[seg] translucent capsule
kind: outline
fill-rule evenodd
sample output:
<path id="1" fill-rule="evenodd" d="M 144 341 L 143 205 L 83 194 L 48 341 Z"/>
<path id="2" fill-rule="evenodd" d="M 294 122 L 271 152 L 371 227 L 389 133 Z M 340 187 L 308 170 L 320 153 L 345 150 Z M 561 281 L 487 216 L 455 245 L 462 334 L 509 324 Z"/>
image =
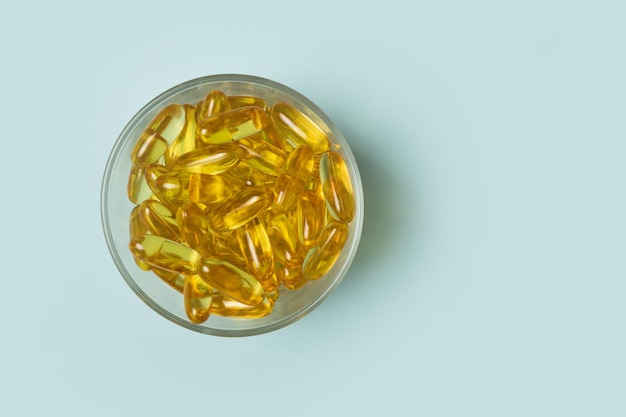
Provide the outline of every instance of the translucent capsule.
<path id="1" fill-rule="evenodd" d="M 199 276 L 210 286 L 235 300 L 248 305 L 258 305 L 262 303 L 264 299 L 264 291 L 262 286 L 254 277 L 242 270 L 229 263 L 219 259 L 206 257 L 201 261 Z"/>
<path id="2" fill-rule="evenodd" d="M 196 130 L 197 126 L 196 119 L 196 109 L 190 105 L 183 105 L 186 113 L 185 120 L 185 124 L 179 136 L 175 138 L 171 144 L 167 148 L 165 155 L 165 164 L 168 168 L 172 168 L 173 163 L 181 156 L 195 149 L 196 141 Z"/>
<path id="3" fill-rule="evenodd" d="M 219 202 L 228 198 L 232 195 L 232 188 L 222 177 L 204 174 L 183 172 L 170 172 L 157 177 L 154 191 L 156 196 L 161 200 L 168 201 L 176 205 L 180 205 L 189 200 L 196 202 L 209 203 Z"/>
<path id="4" fill-rule="evenodd" d="M 325 209 L 325 203 L 318 193 L 309 190 L 304 192 L 302 197 L 297 205 L 296 213 L 297 225 L 296 229 L 300 241 L 306 249 L 317 245 L 320 235 L 325 223 L 324 215 Z"/>
<path id="5" fill-rule="evenodd" d="M 236 232 L 240 249 L 246 261 L 250 273 L 259 280 L 263 280 L 267 279 L 272 275 L 274 261 L 271 244 L 263 221 L 258 216 L 235 230 Z"/>
<path id="6" fill-rule="evenodd" d="M 252 135 L 260 131 L 269 124 L 269 118 L 263 109 L 259 107 L 244 107 L 213 115 L 201 121 L 198 125 L 198 139 L 201 144 L 216 144 L 225 143 Z"/>
<path id="7" fill-rule="evenodd" d="M 220 174 L 232 167 L 240 161 L 242 152 L 241 148 L 233 143 L 226 143 L 228 144 L 212 145 L 203 147 L 189 152 L 181 156 L 172 163 L 172 170 L 201 173 L 215 175 Z"/>
<path id="8" fill-rule="evenodd" d="M 145 200 L 137 207 L 140 220 L 146 232 L 172 240 L 177 241 L 181 241 L 181 234 L 177 223 L 173 213 L 164 205 L 160 202 L 155 200 Z M 147 233 L 137 233 L 131 236 L 141 235 Z"/>
<path id="9" fill-rule="evenodd" d="M 315 155 L 312 149 L 308 146 L 304 145 L 300 145 L 291 152 L 287 158 L 283 172 L 301 180 L 306 184 L 309 180 L 314 168 Z"/>
<path id="10" fill-rule="evenodd" d="M 275 267 L 275 275 L 278 281 L 282 284 L 288 289 L 293 290 L 302 287 L 307 281 L 300 267 L 292 268 L 287 267 L 280 262 L 276 262 Z"/>
<path id="11" fill-rule="evenodd" d="M 201 257 L 198 252 L 180 243 L 159 236 L 151 235 L 141 235 L 132 237 L 129 246 L 130 250 L 133 255 L 149 265 L 168 270 L 186 274 L 193 274 L 197 272 Z"/>
<path id="12" fill-rule="evenodd" d="M 323 154 L 320 163 L 320 169 L 319 169 L 323 192 L 329 211 L 333 217 L 340 221 L 347 223 L 354 219 L 355 207 L 354 194 L 348 170 L 344 160 L 340 154 L 334 151 L 330 151 Z"/>
<path id="13" fill-rule="evenodd" d="M 187 202 L 178 208 L 176 215 L 176 220 L 181 233 L 183 242 L 188 246 L 198 251 L 203 256 L 211 253 L 212 247 L 206 247 L 207 243 L 206 235 L 211 235 L 212 231 L 210 230 L 209 221 L 202 205 L 192 202 Z"/>
<path id="14" fill-rule="evenodd" d="M 257 134 L 238 140 L 235 142 L 243 151 L 242 156 L 250 166 L 269 175 L 276 176 L 282 171 L 285 161 L 285 155 L 283 151 L 270 143 L 264 140 Z"/>
<path id="15" fill-rule="evenodd" d="M 278 102 L 270 108 L 269 113 L 272 121 L 282 135 L 294 148 L 300 145 L 308 145 L 314 152 L 319 154 L 329 150 L 330 144 L 327 136 L 322 129 L 299 110 L 289 104 L 282 102 Z"/>
<path id="16" fill-rule="evenodd" d="M 153 163 L 163 156 L 167 149 L 168 143 L 160 134 L 151 129 L 146 129 L 140 136 L 131 152 L 131 160 L 134 165 L 138 167 L 145 167 L 152 163 Z"/>
<path id="17" fill-rule="evenodd" d="M 210 316 L 212 300 L 213 290 L 208 284 L 197 275 L 187 275 L 184 281 L 183 294 L 185 312 L 190 321 L 197 324 L 200 324 L 206 321 Z"/>
<path id="18" fill-rule="evenodd" d="M 276 197 L 272 209 L 278 211 L 286 211 L 292 208 L 302 197 L 305 190 L 305 183 L 300 179 L 284 173 L 278 176 L 274 188 L 274 192 Z"/>
<path id="19" fill-rule="evenodd" d="M 247 161 L 242 161 L 221 175 L 224 178 L 231 183 L 236 190 L 240 190 L 245 187 L 267 185 L 274 184 L 276 177 L 265 173 L 254 168 L 247 163 Z"/>
<path id="20" fill-rule="evenodd" d="M 284 142 L 275 126 L 271 122 L 263 129 L 257 134 L 260 138 L 274 146 L 284 152 L 286 148 L 285 147 L 285 142 Z"/>
<path id="21" fill-rule="evenodd" d="M 274 194 L 270 188 L 264 186 L 246 187 L 224 204 L 213 211 L 210 218 L 213 229 L 217 231 L 222 231 L 231 230 L 241 226 L 261 214 L 270 207 L 274 199 Z"/>
<path id="22" fill-rule="evenodd" d="M 213 115 L 225 112 L 229 110 L 229 101 L 225 94 L 218 90 L 214 90 L 209 92 L 201 103 L 197 117 L 198 120 L 201 121 Z"/>
<path id="23" fill-rule="evenodd" d="M 262 98 L 251 96 L 228 96 L 228 102 L 231 109 L 253 106 L 262 108 L 266 108 L 266 103 Z"/>
<path id="24" fill-rule="evenodd" d="M 184 282 L 186 275 L 180 273 L 176 271 L 172 271 L 156 267 L 151 267 L 152 272 L 164 282 L 169 286 L 178 292 L 182 294 L 184 287 Z"/>
<path id="25" fill-rule="evenodd" d="M 293 268 L 300 268 L 304 257 L 304 252 L 294 227 L 288 217 L 283 214 L 279 214 L 270 218 L 267 224 L 267 232 L 274 258 L 283 264 Z"/>
<path id="26" fill-rule="evenodd" d="M 213 296 L 211 308 L 211 312 L 216 315 L 240 318 L 260 318 L 268 315 L 273 311 L 274 301 L 267 297 L 266 296 L 260 304 L 252 306 L 239 302 L 236 300 L 223 294 L 215 293 Z"/>
<path id="27" fill-rule="evenodd" d="M 141 219 L 140 214 L 140 206 L 135 206 L 131 212 L 129 220 L 129 233 L 131 238 L 134 236 L 146 234 L 149 232 Z"/>
<path id="28" fill-rule="evenodd" d="M 318 279 L 325 275 L 332 268 L 339 256 L 348 236 L 348 226 L 344 223 L 336 221 L 332 221 L 324 228 L 320 236 L 319 245 L 309 251 L 304 261 L 302 270 L 306 278 L 310 280 Z"/>
<path id="29" fill-rule="evenodd" d="M 152 130 L 165 139 L 168 143 L 172 143 L 181 133 L 185 124 L 186 114 L 184 107 L 178 104 L 170 104 L 161 110 L 150 123 L 148 129 Z"/>
<path id="30" fill-rule="evenodd" d="M 127 196 L 132 203 L 138 204 L 151 197 L 152 191 L 148 185 L 145 178 L 146 168 L 140 168 L 134 165 L 131 168 L 127 185 Z"/>

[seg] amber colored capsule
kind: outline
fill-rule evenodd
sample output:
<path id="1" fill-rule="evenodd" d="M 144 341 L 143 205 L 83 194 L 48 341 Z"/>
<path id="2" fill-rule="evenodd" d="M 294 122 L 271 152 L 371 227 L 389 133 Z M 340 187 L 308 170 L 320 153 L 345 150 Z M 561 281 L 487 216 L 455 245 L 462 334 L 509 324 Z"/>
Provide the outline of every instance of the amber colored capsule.
<path id="1" fill-rule="evenodd" d="M 140 214 L 140 206 L 135 206 L 132 210 L 130 214 L 129 221 L 129 233 L 131 238 L 134 236 L 146 234 L 149 232 L 141 219 Z"/>
<path id="2" fill-rule="evenodd" d="M 269 124 L 269 118 L 263 109 L 258 107 L 244 107 L 213 115 L 203 120 L 198 125 L 198 139 L 200 143 L 205 145 L 225 143 L 252 135 L 260 131 Z"/>
<path id="3" fill-rule="evenodd" d="M 222 173 L 232 167 L 240 161 L 242 152 L 241 148 L 233 143 L 226 143 L 228 144 L 212 145 L 203 147 L 189 152 L 179 157 L 172 165 L 172 170 L 176 170 L 186 172 L 194 172 L 214 175 Z"/>
<path id="4" fill-rule="evenodd" d="M 308 145 L 314 152 L 319 154 L 329 150 L 330 144 L 329 139 L 322 129 L 299 110 L 289 104 L 282 102 L 277 102 L 270 108 L 269 113 L 272 121 L 282 135 L 294 148 L 300 145 Z"/>
<path id="5" fill-rule="evenodd" d="M 205 236 L 212 234 L 209 224 L 208 218 L 203 206 L 197 203 L 191 202 L 187 202 L 179 207 L 176 214 L 176 220 L 182 236 L 183 243 L 199 252 L 204 256 L 210 253 L 212 248 L 206 246 L 206 241 Z"/>
<path id="6" fill-rule="evenodd" d="M 172 143 L 181 133 L 185 124 L 186 114 L 184 107 L 179 104 L 170 104 L 162 109 L 149 124 L 148 128 L 155 132 L 163 138 L 169 143 Z"/>
<path id="7" fill-rule="evenodd" d="M 168 147 L 168 142 L 158 133 L 148 127 L 140 136 L 131 152 L 131 162 L 138 167 L 145 167 L 155 162 L 164 155 Z"/>
<path id="8" fill-rule="evenodd" d="M 297 225 L 296 229 L 301 243 L 307 248 L 317 245 L 320 235 L 325 223 L 324 215 L 325 209 L 325 204 L 322 198 L 314 191 L 305 191 L 297 206 L 296 213 Z"/>
<path id="9" fill-rule="evenodd" d="M 184 282 L 186 275 L 180 273 L 176 271 L 172 271 L 156 267 L 151 267 L 152 272 L 164 282 L 169 286 L 182 294 L 184 287 Z"/>
<path id="10" fill-rule="evenodd" d="M 196 109 L 190 105 L 183 105 L 186 113 L 184 126 L 179 136 L 175 138 L 171 144 L 169 144 L 165 153 L 165 164 L 168 168 L 172 168 L 173 163 L 181 156 L 195 149 L 196 141 L 196 130 L 197 126 L 196 117 Z"/>
<path id="11" fill-rule="evenodd" d="M 228 96 L 228 102 L 231 110 L 232 109 L 251 106 L 253 106 L 262 108 L 266 108 L 266 104 L 264 100 L 259 97 L 249 96 L 245 96 Z"/>
<path id="12" fill-rule="evenodd" d="M 302 197 L 305 190 L 305 184 L 303 181 L 288 174 L 283 173 L 278 176 L 274 188 L 274 192 L 276 197 L 272 208 L 277 211 L 286 211 L 292 208 Z"/>
<path id="13" fill-rule="evenodd" d="M 174 216 L 170 209 L 160 202 L 152 199 L 143 201 L 138 207 L 139 213 L 139 217 L 147 233 L 137 233 L 132 236 L 150 233 L 159 236 L 176 241 L 181 241 L 181 235 L 178 224 Z"/>
<path id="14" fill-rule="evenodd" d="M 354 217 L 355 211 L 355 205 L 353 189 L 346 163 L 340 154 L 334 151 L 330 151 L 323 154 L 320 163 L 320 169 L 319 169 L 323 192 L 329 211 L 333 217 L 340 221 L 347 223 L 351 221 Z"/>
<path id="15" fill-rule="evenodd" d="M 225 112 L 230 109 L 229 105 L 229 101 L 224 93 L 218 90 L 214 90 L 209 92 L 201 103 L 197 118 L 200 122 L 201 121 L 213 115 Z"/>
<path id="16" fill-rule="evenodd" d="M 294 227 L 288 217 L 283 214 L 279 214 L 270 218 L 267 224 L 267 232 L 275 260 L 281 262 L 282 264 L 292 268 L 301 266 L 304 256 L 304 251 Z"/>
<path id="17" fill-rule="evenodd" d="M 184 172 L 169 172 L 158 177 L 156 181 L 154 192 L 159 199 L 171 202 L 178 205 L 182 204 L 190 199 L 195 202 L 209 203 L 218 202 L 229 198 L 232 194 L 232 188 L 222 177 L 205 174 Z"/>
<path id="18" fill-rule="evenodd" d="M 228 296 L 242 303 L 249 305 L 258 305 L 262 303 L 264 298 L 264 290 L 260 283 L 251 275 L 229 263 L 216 258 L 206 257 L 201 260 L 199 273 L 200 277 L 210 286 Z"/>
<path id="19" fill-rule="evenodd" d="M 148 185 L 145 176 L 146 168 L 140 168 L 134 165 L 131 168 L 127 185 L 127 196 L 132 203 L 138 204 L 151 197 L 152 191 Z"/>
<path id="20" fill-rule="evenodd" d="M 266 296 L 260 304 L 252 306 L 244 304 L 232 298 L 220 293 L 214 293 L 211 308 L 211 312 L 216 315 L 229 317 L 242 318 L 260 318 L 268 315 L 273 311 L 274 301 L 267 297 Z"/>
<path id="21" fill-rule="evenodd" d="M 256 279 L 261 280 L 267 279 L 272 275 L 274 261 L 271 244 L 266 229 L 265 224 L 258 216 L 235 230 L 238 240 L 240 249 L 248 265 L 248 270 Z"/>
<path id="22" fill-rule="evenodd" d="M 269 175 L 276 176 L 282 171 L 285 160 L 285 155 L 283 151 L 255 134 L 234 142 L 243 150 L 242 157 L 251 166 Z"/>
<path id="23" fill-rule="evenodd" d="M 344 223 L 336 221 L 332 221 L 324 228 L 320 236 L 319 245 L 310 250 L 306 256 L 303 265 L 302 270 L 306 278 L 310 280 L 318 279 L 325 275 L 330 270 L 337 260 L 346 241 L 348 236 L 348 226 Z"/>
<path id="24" fill-rule="evenodd" d="M 309 180 L 314 168 L 315 156 L 314 151 L 308 146 L 304 145 L 300 145 L 290 153 L 286 161 L 283 172 L 301 180 L 306 184 Z"/>
<path id="25" fill-rule="evenodd" d="M 188 275 L 185 277 L 183 290 L 184 308 L 188 318 L 192 323 L 200 324 L 206 321 L 210 317 L 213 290 L 206 282 L 197 275 Z"/>
<path id="26" fill-rule="evenodd" d="M 274 195 L 271 189 L 265 186 L 254 186 L 245 188 L 221 206 L 215 209 L 210 216 L 211 223 L 214 230 L 221 231 L 231 230 L 241 226 L 261 214 L 271 206 L 274 199 Z"/>
<path id="27" fill-rule="evenodd" d="M 148 264 L 161 268 L 186 274 L 193 274 L 197 272 L 201 256 L 197 251 L 177 242 L 159 236 L 151 235 L 141 235 L 132 237 L 129 246 L 132 254 Z"/>
<path id="28" fill-rule="evenodd" d="M 278 281 L 282 284 L 287 288 L 291 290 L 297 289 L 303 286 L 307 281 L 302 271 L 302 267 L 291 268 L 287 267 L 280 262 L 276 262 L 275 269 L 275 275 Z"/>

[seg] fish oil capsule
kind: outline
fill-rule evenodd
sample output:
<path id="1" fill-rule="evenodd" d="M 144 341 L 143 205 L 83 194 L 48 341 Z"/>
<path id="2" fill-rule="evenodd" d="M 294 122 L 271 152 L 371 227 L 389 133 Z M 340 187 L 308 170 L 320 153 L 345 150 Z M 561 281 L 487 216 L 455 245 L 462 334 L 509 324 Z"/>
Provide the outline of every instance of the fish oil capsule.
<path id="1" fill-rule="evenodd" d="M 271 244 L 263 221 L 258 217 L 251 220 L 242 226 L 236 229 L 236 233 L 238 240 L 240 249 L 247 263 L 248 270 L 256 279 L 261 280 L 267 279 L 272 275 L 274 261 Z"/>
<path id="2" fill-rule="evenodd" d="M 256 186 L 269 185 L 273 183 L 276 178 L 254 168 L 247 163 L 247 161 L 241 161 L 231 169 L 223 173 L 221 176 L 231 183 L 236 190 L 241 191 L 242 188 Z"/>
<path id="3" fill-rule="evenodd" d="M 211 223 L 214 230 L 219 231 L 231 230 L 239 227 L 256 217 L 266 210 L 271 206 L 274 199 L 274 195 L 271 189 L 265 186 L 246 187 L 223 205 L 215 209 L 210 216 Z"/>
<path id="4" fill-rule="evenodd" d="M 348 236 L 348 226 L 344 223 L 336 221 L 332 221 L 324 228 L 320 236 L 319 245 L 309 251 L 304 261 L 302 270 L 306 278 L 310 280 L 315 280 L 320 278 L 326 274 L 332 267 L 335 263 L 339 256 Z"/>
<path id="5" fill-rule="evenodd" d="M 325 203 L 318 193 L 309 190 L 304 192 L 302 197 L 297 206 L 296 213 L 297 225 L 296 229 L 301 243 L 307 249 L 317 245 L 320 235 L 325 223 L 324 215 L 325 209 Z"/>
<path id="6" fill-rule="evenodd" d="M 305 190 L 305 183 L 300 179 L 284 173 L 278 176 L 274 189 L 276 197 L 272 208 L 277 211 L 286 211 L 292 208 L 302 197 Z"/>
<path id="7" fill-rule="evenodd" d="M 275 269 L 275 275 L 278 281 L 282 284 L 288 289 L 292 290 L 300 288 L 304 285 L 307 281 L 302 271 L 302 267 L 291 268 L 287 267 L 280 262 L 276 262 Z"/>
<path id="8" fill-rule="evenodd" d="M 312 149 L 306 145 L 300 145 L 291 152 L 287 158 L 283 172 L 301 180 L 306 184 L 309 180 L 314 168 L 314 163 L 315 155 Z"/>
<path id="9" fill-rule="evenodd" d="M 289 104 L 282 102 L 277 102 L 270 108 L 269 113 L 272 121 L 282 135 L 294 148 L 300 145 L 308 145 L 315 153 L 320 154 L 329 150 L 330 144 L 327 136 L 322 129 L 299 110 Z"/>
<path id="10" fill-rule="evenodd" d="M 179 104 L 170 104 L 161 110 L 150 123 L 148 129 L 155 132 L 169 143 L 172 143 L 181 133 L 185 124 L 186 118 L 186 113 L 184 107 Z"/>
<path id="11" fill-rule="evenodd" d="M 148 264 L 157 267 L 186 274 L 193 274 L 197 272 L 201 257 L 198 252 L 180 243 L 159 236 L 151 235 L 141 235 L 132 237 L 129 247 L 132 254 Z"/>
<path id="12" fill-rule="evenodd" d="M 212 299 L 213 289 L 209 286 L 197 275 L 187 275 L 184 280 L 183 295 L 185 312 L 190 321 L 197 324 L 200 324 L 206 321 L 210 317 Z"/>
<path id="13" fill-rule="evenodd" d="M 251 275 L 229 263 L 216 258 L 207 257 L 201 260 L 199 275 L 208 285 L 239 302 L 249 305 L 258 305 L 262 303 L 264 298 L 264 290 L 260 283 Z"/>
<path id="14" fill-rule="evenodd" d="M 228 96 L 228 101 L 230 109 L 253 106 L 262 108 L 266 108 L 266 103 L 262 98 L 251 96 Z"/>
<path id="15" fill-rule="evenodd" d="M 151 197 L 152 191 L 148 185 L 145 178 L 146 168 L 140 168 L 132 164 L 127 185 L 127 196 L 132 203 L 138 204 Z"/>
<path id="16" fill-rule="evenodd" d="M 181 241 L 181 235 L 178 224 L 175 219 L 173 213 L 164 205 L 158 201 L 154 200 L 146 200 L 138 206 L 139 217 L 146 232 L 175 241 Z M 132 236 L 135 236 L 148 233 L 138 233 Z"/>
<path id="17" fill-rule="evenodd" d="M 208 241 L 212 243 L 204 237 L 213 233 L 210 229 L 208 217 L 204 210 L 203 205 L 192 202 L 187 202 L 178 208 L 176 215 L 176 220 L 182 236 L 182 241 L 188 246 L 196 250 L 202 255 L 208 255 L 214 246 L 206 247 Z"/>
<path id="18" fill-rule="evenodd" d="M 244 107 L 213 115 L 202 121 L 198 124 L 198 139 L 200 143 L 204 145 L 225 143 L 255 134 L 260 131 L 269 124 L 269 118 L 263 109 L 258 107 Z"/>
<path id="19" fill-rule="evenodd" d="M 279 214 L 270 218 L 268 222 L 267 232 L 271 247 L 275 260 L 289 267 L 296 268 L 300 267 L 304 258 L 304 251 L 301 245 L 295 229 L 287 216 L 283 214 Z"/>
<path id="20" fill-rule="evenodd" d="M 354 219 L 355 209 L 354 194 L 348 170 L 344 160 L 340 154 L 334 151 L 330 151 L 323 154 L 320 163 L 319 169 L 323 192 L 329 211 L 333 217 L 340 221 L 347 223 Z"/>
<path id="21" fill-rule="evenodd" d="M 223 177 L 197 173 L 179 172 L 170 172 L 157 177 L 154 191 L 159 200 L 170 202 L 175 205 L 180 205 L 191 199 L 196 202 L 209 203 L 222 201 L 228 198 L 232 195 L 232 187 L 224 181 Z"/>
<path id="22" fill-rule="evenodd" d="M 285 153 L 285 143 L 281 137 L 275 126 L 271 123 L 270 123 L 262 129 L 257 135 L 263 140 L 271 144 Z"/>
<path id="23" fill-rule="evenodd" d="M 265 173 L 276 177 L 281 171 L 285 162 L 285 156 L 283 151 L 270 143 L 265 141 L 257 135 L 253 135 L 248 137 L 240 139 L 235 142 L 243 151 L 242 156 L 250 166 Z"/>
<path id="24" fill-rule="evenodd" d="M 214 90 L 209 92 L 201 103 L 198 115 L 197 116 L 198 120 L 201 121 L 213 115 L 225 112 L 230 109 L 229 105 L 229 101 L 226 95 L 222 92 L 218 90 Z"/>
<path id="25" fill-rule="evenodd" d="M 184 289 L 184 282 L 186 275 L 180 273 L 176 271 L 172 271 L 156 267 L 152 267 L 151 269 L 154 274 L 158 277 L 165 283 L 173 289 L 182 294 Z"/>
<path id="26" fill-rule="evenodd" d="M 197 126 L 196 119 L 196 111 L 194 107 L 190 105 L 184 105 L 185 113 L 185 123 L 179 136 L 175 138 L 171 144 L 170 143 L 165 152 L 165 166 L 172 169 L 172 165 L 177 158 L 195 149 L 196 141 L 196 130 Z"/>
<path id="27" fill-rule="evenodd" d="M 271 314 L 275 302 L 266 296 L 260 304 L 252 306 L 244 304 L 224 294 L 215 293 L 213 296 L 211 308 L 211 312 L 216 315 L 228 317 L 243 318 L 261 318 Z"/>
<path id="28" fill-rule="evenodd" d="M 138 167 L 145 167 L 155 162 L 165 154 L 169 143 L 158 133 L 151 129 L 146 129 L 140 136 L 131 152 L 131 162 Z"/>
<path id="29" fill-rule="evenodd" d="M 241 148 L 233 143 L 226 143 L 228 144 L 212 145 L 203 147 L 189 152 L 177 158 L 172 165 L 172 170 L 187 172 L 192 172 L 215 175 L 220 174 L 237 164 L 241 158 L 242 152 Z"/>

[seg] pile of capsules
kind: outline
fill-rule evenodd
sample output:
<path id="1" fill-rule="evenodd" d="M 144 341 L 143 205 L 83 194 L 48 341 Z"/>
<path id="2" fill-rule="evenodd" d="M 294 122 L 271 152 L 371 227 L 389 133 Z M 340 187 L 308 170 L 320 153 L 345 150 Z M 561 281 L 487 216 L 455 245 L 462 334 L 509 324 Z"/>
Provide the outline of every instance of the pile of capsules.
<path id="1" fill-rule="evenodd" d="M 262 98 L 250 96 L 228 96 L 215 89 L 197 104 L 169 104 L 159 112 L 140 135 L 131 153 L 132 164 L 128 184 L 128 198 L 136 205 L 130 215 L 130 250 L 139 268 L 153 273 L 183 296 L 185 312 L 191 323 L 204 323 L 212 314 L 231 317 L 258 318 L 270 314 L 282 288 L 294 290 L 325 275 L 336 262 L 348 237 L 349 225 L 355 215 L 355 201 L 348 169 L 342 155 L 334 150 L 324 130 L 291 104 L 279 101 L 269 107 Z"/>

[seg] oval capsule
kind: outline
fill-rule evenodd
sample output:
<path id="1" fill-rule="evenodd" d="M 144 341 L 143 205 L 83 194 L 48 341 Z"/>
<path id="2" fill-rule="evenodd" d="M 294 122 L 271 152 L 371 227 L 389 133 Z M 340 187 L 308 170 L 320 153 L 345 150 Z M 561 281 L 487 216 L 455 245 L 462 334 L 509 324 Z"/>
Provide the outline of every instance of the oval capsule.
<path id="1" fill-rule="evenodd" d="M 228 111 L 230 109 L 229 100 L 225 94 L 221 91 L 217 90 L 211 90 L 205 97 L 201 103 L 197 117 L 197 119 L 201 121 L 211 116 Z"/>
<path id="2" fill-rule="evenodd" d="M 140 168 L 132 164 L 130 171 L 127 186 L 127 195 L 129 200 L 134 204 L 138 204 L 151 197 L 153 192 L 146 181 L 146 177 L 145 176 L 147 168 Z"/>
<path id="3" fill-rule="evenodd" d="M 213 289 L 202 279 L 197 275 L 186 275 L 184 282 L 183 290 L 184 308 L 187 316 L 191 322 L 198 324 L 204 323 L 209 318 L 211 311 Z"/>
<path id="4" fill-rule="evenodd" d="M 198 139 L 201 145 L 205 145 L 225 143 L 252 135 L 260 131 L 269 124 L 269 118 L 263 109 L 258 107 L 244 107 L 213 115 L 201 121 L 198 125 Z"/>
<path id="5" fill-rule="evenodd" d="M 252 167 L 269 175 L 276 176 L 282 171 L 285 161 L 285 156 L 283 151 L 255 134 L 251 136 L 235 141 L 236 144 L 243 150 L 242 155 L 243 159 Z"/>
<path id="6" fill-rule="evenodd" d="M 353 219 L 355 214 L 355 207 L 354 194 L 348 169 L 342 156 L 338 152 L 330 151 L 323 154 L 320 162 L 320 166 L 319 170 L 323 193 L 329 210 L 333 217 L 340 221 L 347 223 Z"/>
<path id="7" fill-rule="evenodd" d="M 283 173 L 278 176 L 274 187 L 275 199 L 272 208 L 278 212 L 283 212 L 291 209 L 302 197 L 305 190 L 305 183 L 300 179 L 287 174 Z"/>
<path id="8" fill-rule="evenodd" d="M 196 250 L 203 255 L 210 254 L 212 247 L 206 247 L 206 235 L 213 235 L 210 229 L 208 217 L 203 208 L 200 204 L 192 202 L 187 202 L 178 208 L 176 215 L 176 220 L 180 230 L 183 242 L 188 246 Z"/>
<path id="9" fill-rule="evenodd" d="M 310 280 L 315 280 L 320 278 L 326 274 L 332 268 L 339 256 L 348 236 L 348 226 L 344 223 L 336 221 L 332 221 L 323 229 L 320 236 L 319 245 L 310 250 L 307 254 L 303 263 L 302 270 L 306 278 Z"/>
<path id="10" fill-rule="evenodd" d="M 159 236 L 151 235 L 139 235 L 132 238 L 129 245 L 130 250 L 133 255 L 148 264 L 160 268 L 185 274 L 193 274 L 197 272 L 201 257 L 199 253 L 193 249 L 180 243 Z"/>
<path id="11" fill-rule="evenodd" d="M 172 170 L 201 173 L 215 175 L 220 174 L 237 164 L 241 158 L 242 152 L 241 148 L 233 143 L 207 146 L 189 152 L 179 157 L 172 165 Z"/>
<path id="12" fill-rule="evenodd" d="M 170 202 L 175 205 L 179 205 L 190 200 L 195 202 L 208 203 L 212 203 L 222 201 L 229 198 L 232 194 L 232 188 L 222 177 L 198 173 L 180 172 L 170 172 L 159 176 L 156 181 L 154 192 L 159 199 Z"/>
<path id="13" fill-rule="evenodd" d="M 314 168 L 315 159 L 315 155 L 312 149 L 306 145 L 300 145 L 291 152 L 287 158 L 283 172 L 301 180 L 306 184 L 309 180 Z"/>
<path id="14" fill-rule="evenodd" d="M 240 249 L 246 261 L 248 267 L 248 271 L 258 280 L 263 280 L 267 279 L 272 275 L 274 262 L 272 247 L 263 221 L 258 216 L 235 230 L 238 240 Z"/>
<path id="15" fill-rule="evenodd" d="M 325 224 L 325 204 L 322 198 L 314 191 L 305 191 L 297 205 L 296 212 L 296 229 L 300 241 L 306 250 L 318 244 L 320 234 Z"/>
<path id="16" fill-rule="evenodd" d="M 329 150 L 330 144 L 328 137 L 320 127 L 312 121 L 303 113 L 290 104 L 283 102 L 277 102 L 269 110 L 270 117 L 272 121 L 282 135 L 294 148 L 300 145 L 307 145 L 316 153 L 320 154 Z"/>
<path id="17" fill-rule="evenodd" d="M 267 233 L 271 247 L 272 252 L 275 259 L 283 264 L 293 268 L 300 268 L 304 257 L 304 251 L 294 227 L 288 217 L 282 213 L 271 217 L 267 224 Z"/>
<path id="18" fill-rule="evenodd" d="M 184 105 L 185 113 L 185 123 L 181 132 L 172 142 L 167 148 L 165 155 L 165 167 L 172 168 L 173 163 L 181 156 L 195 149 L 196 141 L 196 130 L 197 126 L 196 119 L 196 108 L 190 105 Z"/>
<path id="19" fill-rule="evenodd" d="M 206 257 L 201 262 L 199 272 L 200 277 L 210 286 L 228 296 L 240 302 L 251 306 L 262 304 L 264 297 L 264 290 L 260 283 L 251 275 L 229 263 L 219 259 Z"/>
<path id="20" fill-rule="evenodd" d="M 246 187 L 221 206 L 216 208 L 212 213 L 210 217 L 213 229 L 217 231 L 223 231 L 235 229 L 239 227 L 258 216 L 270 207 L 274 199 L 274 194 L 270 188 L 264 186 Z"/>
<path id="21" fill-rule="evenodd" d="M 168 147 L 168 142 L 158 133 L 151 129 L 146 129 L 139 137 L 131 153 L 131 162 L 138 167 L 145 167 L 159 160 L 165 153 Z"/>
<path id="22" fill-rule="evenodd" d="M 239 302 L 236 300 L 223 294 L 216 293 L 213 296 L 211 308 L 211 312 L 216 315 L 229 317 L 248 318 L 261 318 L 270 314 L 273 310 L 274 302 L 269 297 L 265 297 L 260 304 L 252 306 Z"/>
<path id="23" fill-rule="evenodd" d="M 148 129 L 149 129 L 155 132 L 167 141 L 167 143 L 172 143 L 181 133 L 185 124 L 186 118 L 186 113 L 184 107 L 179 104 L 170 104 L 162 109 L 154 118 L 150 123 Z"/>
<path id="24" fill-rule="evenodd" d="M 170 209 L 158 201 L 149 199 L 142 202 L 138 207 L 139 213 L 139 217 L 147 233 L 138 233 L 132 236 L 149 233 L 176 241 L 181 241 L 181 235 L 178 224 L 173 214 Z"/>

